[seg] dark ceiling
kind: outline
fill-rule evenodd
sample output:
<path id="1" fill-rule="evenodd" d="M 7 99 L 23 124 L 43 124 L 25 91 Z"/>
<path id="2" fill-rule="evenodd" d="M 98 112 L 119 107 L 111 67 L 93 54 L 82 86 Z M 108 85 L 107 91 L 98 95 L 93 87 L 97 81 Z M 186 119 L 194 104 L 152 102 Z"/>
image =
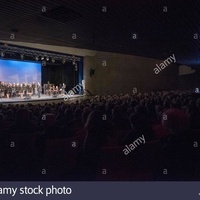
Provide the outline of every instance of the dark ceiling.
<path id="1" fill-rule="evenodd" d="M 154 58 L 165 59 L 173 54 L 176 56 L 177 63 L 181 64 L 196 65 L 200 65 L 200 0 L 119 0 L 47 0 L 43 1 L 33 0 L 0 0 L 0 40 L 12 40 L 10 37 L 12 32 L 16 32 L 13 40 L 17 41 L 56 45 L 97 50 L 122 53 Z M 194 34 L 199 34 L 199 39 L 194 39 Z M 133 39 L 133 34 L 137 34 L 137 39 Z"/>

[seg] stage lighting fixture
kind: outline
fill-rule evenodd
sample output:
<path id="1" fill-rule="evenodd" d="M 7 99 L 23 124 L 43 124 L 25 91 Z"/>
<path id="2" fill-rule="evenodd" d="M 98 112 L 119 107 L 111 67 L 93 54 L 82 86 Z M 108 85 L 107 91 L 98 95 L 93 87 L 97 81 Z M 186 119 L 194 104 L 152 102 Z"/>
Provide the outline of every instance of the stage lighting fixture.
<path id="1" fill-rule="evenodd" d="M 1 57 L 4 57 L 5 55 L 5 54 L 2 50 L 1 52 Z"/>
<path id="2" fill-rule="evenodd" d="M 62 63 L 65 64 L 66 60 L 64 56 L 62 59 Z"/>
<path id="3" fill-rule="evenodd" d="M 78 71 L 78 67 L 76 63 L 75 66 L 75 71 Z"/>
<path id="4" fill-rule="evenodd" d="M 39 59 L 39 57 L 37 56 L 35 56 L 35 60 L 38 61 Z"/>
<path id="5" fill-rule="evenodd" d="M 55 63 L 55 59 L 53 58 L 51 58 L 51 62 L 54 63 Z"/>
<path id="6" fill-rule="evenodd" d="M 20 54 L 21 61 L 22 60 L 24 59 L 24 54 Z"/>
<path id="7" fill-rule="evenodd" d="M 72 64 L 75 65 L 76 65 L 76 62 L 74 54 L 72 57 Z"/>
<path id="8" fill-rule="evenodd" d="M 11 58 L 11 56 L 15 57 L 17 54 L 17 58 L 23 60 L 28 56 L 28 58 L 32 57 L 31 58 L 36 61 L 50 61 L 54 64 L 57 60 L 62 61 L 60 62 L 64 64 L 69 61 L 73 63 L 73 65 L 77 65 L 75 64 L 80 61 L 80 58 L 73 55 L 67 55 L 56 53 L 50 53 L 48 52 L 35 50 L 9 46 L 5 44 L 3 45 L 0 44 L 0 57 L 2 58 L 9 54 Z"/>

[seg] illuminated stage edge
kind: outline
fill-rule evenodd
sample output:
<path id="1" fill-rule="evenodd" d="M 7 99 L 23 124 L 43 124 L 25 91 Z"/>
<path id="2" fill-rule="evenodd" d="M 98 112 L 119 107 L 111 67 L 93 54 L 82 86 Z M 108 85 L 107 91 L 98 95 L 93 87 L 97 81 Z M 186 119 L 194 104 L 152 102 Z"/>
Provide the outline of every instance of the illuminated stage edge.
<path id="1" fill-rule="evenodd" d="M 0 104 L 5 104 L 3 105 L 10 104 L 20 104 L 37 103 L 49 103 L 56 102 L 56 103 L 60 102 L 64 102 L 69 103 L 79 99 L 85 97 L 84 95 L 70 95 L 70 97 L 69 98 L 64 100 L 64 96 L 63 95 L 59 95 L 55 97 L 42 94 L 41 93 L 41 97 L 39 99 L 37 95 L 33 96 L 31 96 L 31 98 L 22 97 L 24 98 L 19 97 L 7 98 L 0 98 Z"/>

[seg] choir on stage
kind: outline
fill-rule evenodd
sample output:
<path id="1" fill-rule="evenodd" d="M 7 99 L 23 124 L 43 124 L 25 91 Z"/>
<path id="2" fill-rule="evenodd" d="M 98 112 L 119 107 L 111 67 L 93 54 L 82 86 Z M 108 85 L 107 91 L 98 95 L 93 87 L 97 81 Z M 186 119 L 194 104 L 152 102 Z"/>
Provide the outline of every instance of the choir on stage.
<path id="1" fill-rule="evenodd" d="M 50 84 L 49 82 L 42 87 L 40 83 L 38 82 L 39 83 L 32 82 L 34 83 L 24 83 L 26 82 L 20 83 L 8 83 L 0 81 L 0 98 L 4 98 L 25 97 L 29 97 L 33 96 L 38 95 L 38 99 L 41 95 L 42 91 L 43 91 L 45 95 L 50 95 L 48 96 L 55 95 L 63 94 L 65 93 L 66 85 L 65 83 L 61 84 L 59 85 L 61 86 L 55 86 L 54 84 Z"/>

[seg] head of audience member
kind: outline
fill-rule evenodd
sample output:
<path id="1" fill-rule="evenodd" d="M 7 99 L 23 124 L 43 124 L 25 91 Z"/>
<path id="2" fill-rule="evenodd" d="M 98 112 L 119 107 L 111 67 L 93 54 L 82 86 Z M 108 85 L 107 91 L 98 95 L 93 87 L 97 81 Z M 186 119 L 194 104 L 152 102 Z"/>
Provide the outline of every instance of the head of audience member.
<path id="1" fill-rule="evenodd" d="M 6 120 L 14 120 L 14 111 L 11 109 L 9 109 L 6 113 Z"/>
<path id="2" fill-rule="evenodd" d="M 136 99 L 132 99 L 129 105 L 130 107 L 135 108 L 135 107 L 138 103 Z"/>
<path id="3" fill-rule="evenodd" d="M 158 121 L 161 122 L 162 116 L 163 106 L 159 105 L 156 105 L 155 108 L 156 116 Z"/>
<path id="4" fill-rule="evenodd" d="M 137 105 L 135 108 L 135 112 L 140 114 L 144 116 L 148 115 L 147 114 L 147 110 L 145 106 L 143 105 Z"/>
<path id="5" fill-rule="evenodd" d="M 51 109 L 47 104 L 44 108 L 43 112 L 46 113 L 51 113 Z"/>
<path id="6" fill-rule="evenodd" d="M 163 103 L 163 108 L 165 109 L 169 109 L 170 107 L 170 100 L 169 99 L 165 99 Z"/>
<path id="7" fill-rule="evenodd" d="M 163 112 L 162 117 L 162 122 L 163 126 L 167 129 L 170 134 L 182 134 L 187 133 L 187 132 L 189 129 L 189 125 L 190 125 L 188 116 L 187 115 L 183 110 L 179 109 L 175 108 L 177 109 L 169 109 Z"/>
<path id="8" fill-rule="evenodd" d="M 181 109 L 181 102 L 178 100 L 173 99 L 171 103 L 171 108 Z"/>
<path id="9" fill-rule="evenodd" d="M 96 131 L 104 129 L 105 126 L 104 125 L 105 123 L 103 119 L 102 120 L 103 114 L 103 112 L 96 110 L 95 110 L 91 112 L 88 116 L 87 120 L 85 124 L 85 128 L 89 130 L 96 130 Z"/>
<path id="10" fill-rule="evenodd" d="M 90 107 L 93 111 L 95 108 L 96 104 L 95 103 L 91 103 Z"/>
<path id="11" fill-rule="evenodd" d="M 91 109 L 89 107 L 85 107 L 83 111 L 82 116 L 81 115 L 83 125 L 85 125 L 87 121 L 87 119 L 90 113 L 91 113 Z"/>
<path id="12" fill-rule="evenodd" d="M 128 114 L 127 113 L 127 109 L 128 111 L 126 103 L 123 103 L 121 106 L 121 113 L 124 115 Z"/>
<path id="13" fill-rule="evenodd" d="M 111 114 L 112 116 L 112 110 L 114 107 L 113 103 L 109 101 L 110 102 L 107 102 L 105 106 L 106 114 L 110 116 Z"/>
<path id="14" fill-rule="evenodd" d="M 84 151 L 86 154 L 90 154 L 94 155 L 98 152 L 100 151 L 100 147 L 106 142 L 107 137 L 106 133 L 107 135 L 106 129 L 105 122 L 106 121 L 102 120 L 103 112 L 95 110 L 88 115 L 87 121 L 85 125 L 86 131 L 86 136 L 84 144 Z"/>
<path id="15" fill-rule="evenodd" d="M 67 122 L 72 120 L 73 118 L 73 113 L 71 109 L 69 108 L 67 109 L 66 109 L 64 113 L 65 117 L 65 121 Z"/>
<path id="16" fill-rule="evenodd" d="M 118 106 L 114 106 L 114 108 L 112 110 L 112 118 L 114 119 L 118 119 L 122 117 L 122 111 L 121 106 L 117 105 Z"/>
<path id="17" fill-rule="evenodd" d="M 74 119 L 77 120 L 81 120 L 82 113 L 83 111 L 81 110 L 83 109 L 77 108 L 74 113 Z"/>

